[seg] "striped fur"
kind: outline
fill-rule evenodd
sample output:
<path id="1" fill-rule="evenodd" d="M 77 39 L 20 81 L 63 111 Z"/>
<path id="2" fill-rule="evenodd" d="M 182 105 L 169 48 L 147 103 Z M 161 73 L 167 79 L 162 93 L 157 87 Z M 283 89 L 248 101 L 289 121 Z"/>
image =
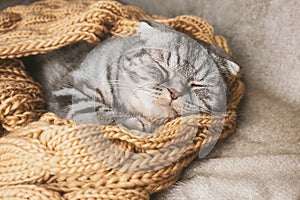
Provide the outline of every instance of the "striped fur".
<path id="1" fill-rule="evenodd" d="M 225 112 L 226 108 L 227 82 L 227 73 L 235 74 L 239 70 L 238 66 L 228 58 L 226 54 L 216 47 L 196 40 L 188 36 L 175 31 L 169 27 L 152 21 L 141 22 L 137 34 L 126 37 L 114 37 L 103 42 L 98 45 L 78 44 L 72 45 L 50 53 L 33 57 L 23 60 L 35 66 L 31 74 L 43 85 L 48 103 L 49 110 L 55 112 L 61 117 L 67 117 L 81 123 L 88 123 L 122 125 L 130 129 L 136 129 L 148 132 L 152 131 L 163 122 L 167 121 L 176 117 L 191 114 L 204 113 Z"/>

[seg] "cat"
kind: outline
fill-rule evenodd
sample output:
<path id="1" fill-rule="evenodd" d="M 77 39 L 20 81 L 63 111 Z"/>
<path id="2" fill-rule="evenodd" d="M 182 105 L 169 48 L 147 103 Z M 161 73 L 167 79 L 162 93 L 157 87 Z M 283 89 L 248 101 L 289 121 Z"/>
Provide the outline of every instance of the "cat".
<path id="1" fill-rule="evenodd" d="M 115 36 L 95 45 L 84 43 L 77 43 L 43 55 L 39 55 L 24 59 L 25 64 L 33 78 L 41 84 L 44 91 L 49 110 L 64 118 L 72 119 L 77 122 L 107 125 L 120 125 L 130 129 L 134 129 L 146 132 L 152 132 L 163 123 L 180 116 L 203 113 L 224 113 L 226 109 L 226 100 L 228 92 L 227 83 L 228 73 L 236 75 L 240 67 L 220 48 L 195 39 L 189 36 L 179 32 L 168 26 L 154 21 L 141 21 L 136 32 L 129 36 Z"/>

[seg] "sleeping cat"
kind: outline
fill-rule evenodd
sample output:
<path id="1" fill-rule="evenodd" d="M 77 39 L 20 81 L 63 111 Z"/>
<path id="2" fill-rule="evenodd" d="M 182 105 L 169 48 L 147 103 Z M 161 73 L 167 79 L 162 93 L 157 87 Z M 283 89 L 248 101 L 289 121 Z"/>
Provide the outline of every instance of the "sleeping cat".
<path id="1" fill-rule="evenodd" d="M 228 73 L 236 74 L 239 69 L 238 65 L 231 61 L 227 55 L 218 47 L 201 42 L 174 30 L 170 27 L 153 21 L 142 21 L 136 33 L 126 37 L 116 36 L 97 45 L 82 43 L 71 45 L 44 55 L 32 56 L 24 60 L 32 76 L 42 85 L 48 105 L 48 109 L 61 117 L 72 119 L 77 122 L 110 125 L 121 125 L 131 129 L 135 129 L 150 133 L 161 124 L 179 116 L 202 113 L 222 113 L 226 112 L 227 78 Z"/>

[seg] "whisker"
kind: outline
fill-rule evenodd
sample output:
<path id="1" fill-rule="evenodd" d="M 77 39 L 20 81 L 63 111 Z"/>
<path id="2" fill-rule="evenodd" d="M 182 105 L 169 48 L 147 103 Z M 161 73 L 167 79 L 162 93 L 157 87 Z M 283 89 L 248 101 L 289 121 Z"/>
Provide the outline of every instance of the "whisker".
<path id="1" fill-rule="evenodd" d="M 146 88 L 148 89 L 144 88 L 140 88 L 142 87 L 135 89 L 137 90 L 141 90 L 147 93 L 145 94 L 152 97 L 157 97 L 161 95 L 161 93 L 158 93 L 157 90 Z"/>

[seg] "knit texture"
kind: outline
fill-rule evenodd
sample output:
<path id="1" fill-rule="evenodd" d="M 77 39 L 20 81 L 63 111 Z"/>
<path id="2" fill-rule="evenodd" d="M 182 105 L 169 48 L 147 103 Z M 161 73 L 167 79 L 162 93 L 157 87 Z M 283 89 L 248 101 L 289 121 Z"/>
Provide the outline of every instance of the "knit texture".
<path id="1" fill-rule="evenodd" d="M 226 115 L 219 116 L 203 115 L 192 115 L 175 119 L 163 125 L 153 133 L 149 134 L 116 126 L 102 126 L 90 124 L 77 124 L 71 120 L 61 119 L 51 113 L 47 113 L 40 86 L 29 76 L 19 57 L 44 53 L 76 42 L 83 41 L 90 43 L 97 43 L 106 38 L 114 35 L 133 32 L 137 27 L 140 20 L 151 19 L 171 26 L 179 31 L 209 43 L 218 45 L 230 54 L 226 41 L 222 36 L 214 36 L 212 27 L 200 18 L 192 16 L 181 16 L 171 19 L 149 15 L 142 10 L 136 7 L 124 5 L 114 1 L 78 0 L 74 1 L 54 0 L 43 0 L 28 6 L 17 6 L 8 8 L 0 13 L 0 86 L 0 123 L 5 134 L 0 140 L 0 199 L 31 199 L 35 198 L 48 199 L 149 199 L 150 194 L 164 189 L 172 185 L 178 178 L 181 172 L 198 154 L 199 150 L 209 146 L 220 138 L 225 138 L 235 130 L 236 124 L 236 110 L 244 92 L 244 86 L 240 80 L 241 76 L 240 72 L 235 76 L 229 75 L 229 95 Z"/>

